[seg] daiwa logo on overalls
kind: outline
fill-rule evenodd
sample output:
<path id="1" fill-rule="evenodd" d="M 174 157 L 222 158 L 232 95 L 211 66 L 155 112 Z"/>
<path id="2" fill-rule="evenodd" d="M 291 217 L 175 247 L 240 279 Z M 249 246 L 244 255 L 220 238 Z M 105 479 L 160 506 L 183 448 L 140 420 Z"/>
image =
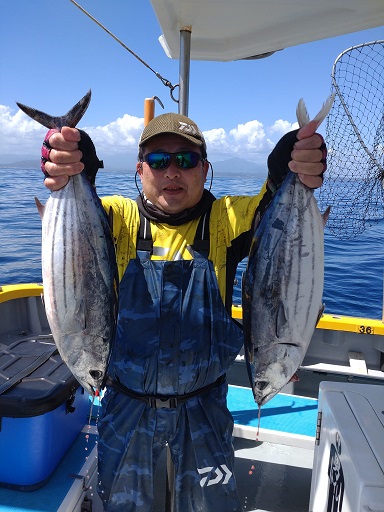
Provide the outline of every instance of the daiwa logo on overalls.
<path id="1" fill-rule="evenodd" d="M 207 467 L 199 469 L 199 467 L 197 470 L 200 475 L 205 474 L 210 474 L 200 479 L 200 487 L 215 485 L 220 483 L 224 485 L 227 484 L 231 477 L 232 473 L 225 464 L 224 464 L 217 468 L 211 467 Z"/>
<path id="2" fill-rule="evenodd" d="M 184 122 L 179 121 L 179 130 L 185 133 L 193 135 L 197 135 L 201 136 L 201 132 L 198 130 L 193 126 Z"/>

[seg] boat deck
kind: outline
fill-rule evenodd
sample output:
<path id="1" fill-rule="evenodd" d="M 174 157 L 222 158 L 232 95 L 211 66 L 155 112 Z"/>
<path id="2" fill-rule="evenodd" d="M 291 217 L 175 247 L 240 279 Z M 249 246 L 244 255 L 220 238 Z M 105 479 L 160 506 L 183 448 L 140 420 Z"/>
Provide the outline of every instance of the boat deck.
<path id="1" fill-rule="evenodd" d="M 302 367 L 298 372 L 300 381 L 286 385 L 283 391 L 262 408 L 260 430 L 257 442 L 258 409 L 253 400 L 243 354 L 239 356 L 228 372 L 229 390 L 228 404 L 235 421 L 233 440 L 236 460 L 235 473 L 240 498 L 245 512 L 308 512 L 316 430 L 319 383 L 326 380 L 348 383 L 379 384 L 384 385 L 384 335 L 379 324 L 365 325 L 365 319 L 357 319 L 342 328 L 332 330 L 326 325 L 316 329 Z M 102 512 L 102 506 L 96 492 L 97 481 L 96 430 L 87 441 L 83 431 L 62 460 L 53 475 L 40 490 L 24 492 L 0 488 L 0 512 L 86 512 L 89 502 L 82 507 L 84 496 L 92 498 L 92 512 Z M 40 298 L 41 286 L 29 287 L 24 290 L 18 287 L 7 292 L 4 286 L 0 291 L 0 346 L 5 348 L 19 339 L 46 336 L 50 333 L 45 314 Z M 155 473 L 155 503 L 153 512 L 165 512 L 167 452 L 164 451 Z"/>
<path id="2" fill-rule="evenodd" d="M 291 447 L 274 443 L 249 441 L 244 439 L 235 438 L 234 443 L 236 462 L 236 476 L 239 495 L 245 512 L 308 512 L 309 506 L 313 459 L 313 450 L 306 448 Z"/>
<path id="3" fill-rule="evenodd" d="M 254 401 L 250 388 L 239 386 L 229 386 L 228 399 L 228 406 L 235 421 L 234 436 L 251 440 L 265 441 L 312 449 L 316 433 L 317 411 L 317 399 L 286 394 L 278 394 L 262 407 L 261 414 L 259 435 L 257 435 L 258 425 L 258 408 Z"/>
<path id="4" fill-rule="evenodd" d="M 260 430 L 258 436 L 258 408 L 254 401 L 250 388 L 241 386 L 229 386 L 228 405 L 235 420 L 234 439 L 236 478 L 239 495 L 245 512 L 308 512 L 317 418 L 317 399 L 302 397 L 286 394 L 280 394 L 276 396 L 261 409 Z"/>
<path id="5" fill-rule="evenodd" d="M 235 420 L 234 445 L 236 460 L 236 476 L 240 498 L 245 511 L 292 512 L 308 512 L 314 439 L 316 427 L 317 400 L 285 395 L 277 395 L 262 412 L 259 441 L 256 441 L 258 410 L 249 387 L 230 386 L 228 403 Z M 87 495 L 92 501 L 92 512 L 102 512 L 102 505 L 96 493 L 97 478 L 96 463 L 97 430 L 93 427 L 86 426 L 63 459 L 52 476 L 44 486 L 37 490 L 29 492 L 0 488 L 0 512 L 80 512 L 83 488 L 88 488 Z M 164 451 L 156 472 L 155 512 L 165 512 L 166 466 L 166 453 Z"/>

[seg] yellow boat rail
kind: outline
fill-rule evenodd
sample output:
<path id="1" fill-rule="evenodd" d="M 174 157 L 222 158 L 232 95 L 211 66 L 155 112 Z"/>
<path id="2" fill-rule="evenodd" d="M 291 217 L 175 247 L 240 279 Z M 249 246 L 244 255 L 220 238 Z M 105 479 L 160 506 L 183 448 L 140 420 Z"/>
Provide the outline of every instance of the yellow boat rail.
<path id="1" fill-rule="evenodd" d="M 29 283 L 27 284 L 6 285 L 0 286 L 0 303 L 8 301 L 15 299 L 25 298 L 33 296 L 41 296 L 43 293 L 43 288 L 42 284 L 38 283 Z"/>
<path id="2" fill-rule="evenodd" d="M 317 328 L 322 329 L 351 332 L 362 334 L 375 335 L 384 335 L 384 323 L 380 320 L 366 318 L 354 317 L 332 314 L 323 314 L 319 321 Z M 43 293 L 43 287 L 41 283 L 30 283 L 28 284 L 4 285 L 0 287 L 0 303 L 16 299 L 25 298 L 33 296 L 41 296 Z M 232 315 L 235 320 L 242 320 L 242 306 L 232 305 Z"/>
<path id="3" fill-rule="evenodd" d="M 352 332 L 361 334 L 380 335 L 384 335 L 384 323 L 380 320 L 365 318 L 345 316 L 333 314 L 323 314 L 318 323 L 316 328 L 330 330 Z M 242 306 L 232 306 L 232 315 L 237 321 L 242 319 Z"/>

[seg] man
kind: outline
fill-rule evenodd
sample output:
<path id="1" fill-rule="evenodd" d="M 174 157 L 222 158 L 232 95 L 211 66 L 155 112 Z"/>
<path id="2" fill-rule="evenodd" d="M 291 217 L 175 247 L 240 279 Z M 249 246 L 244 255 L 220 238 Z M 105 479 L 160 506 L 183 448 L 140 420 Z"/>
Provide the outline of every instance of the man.
<path id="1" fill-rule="evenodd" d="M 108 373 L 109 377 L 99 424 L 99 492 L 107 512 L 129 511 L 148 512 L 152 509 L 154 468 L 161 452 L 168 444 L 175 468 L 175 511 L 180 512 L 205 511 L 240 512 L 242 508 L 236 491 L 231 440 L 233 421 L 226 405 L 227 387 L 225 373 L 234 360 L 243 343 L 242 329 L 230 318 L 233 283 L 237 265 L 248 254 L 255 223 L 260 219 L 289 167 L 308 187 L 320 187 L 325 166 L 325 148 L 322 137 L 315 133 L 316 122 L 283 137 L 269 157 L 268 179 L 259 194 L 253 197 L 226 197 L 216 200 L 204 187 L 209 165 L 204 137 L 195 123 L 189 118 L 176 114 L 164 114 L 152 120 L 143 131 L 139 144 L 139 160 L 136 167 L 143 189 L 136 202 L 120 196 L 102 198 L 104 207 L 113 209 L 113 233 L 116 243 L 120 283 L 118 325 Z M 52 190 L 63 187 L 71 175 L 81 172 L 85 161 L 86 173 L 93 183 L 99 164 L 93 145 L 86 133 L 65 126 L 60 132 L 48 132 L 43 150 L 43 168 L 46 186 Z"/>

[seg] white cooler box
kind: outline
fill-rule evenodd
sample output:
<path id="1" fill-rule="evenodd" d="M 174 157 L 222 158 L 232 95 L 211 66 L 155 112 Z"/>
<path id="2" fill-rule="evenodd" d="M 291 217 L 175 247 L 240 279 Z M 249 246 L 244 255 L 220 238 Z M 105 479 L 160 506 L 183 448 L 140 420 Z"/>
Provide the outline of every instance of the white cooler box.
<path id="1" fill-rule="evenodd" d="M 379 385 L 326 382 L 322 382 L 320 386 L 318 408 L 319 413 L 318 422 L 319 428 L 316 438 L 310 500 L 310 512 L 384 512 L 384 386 Z"/>

